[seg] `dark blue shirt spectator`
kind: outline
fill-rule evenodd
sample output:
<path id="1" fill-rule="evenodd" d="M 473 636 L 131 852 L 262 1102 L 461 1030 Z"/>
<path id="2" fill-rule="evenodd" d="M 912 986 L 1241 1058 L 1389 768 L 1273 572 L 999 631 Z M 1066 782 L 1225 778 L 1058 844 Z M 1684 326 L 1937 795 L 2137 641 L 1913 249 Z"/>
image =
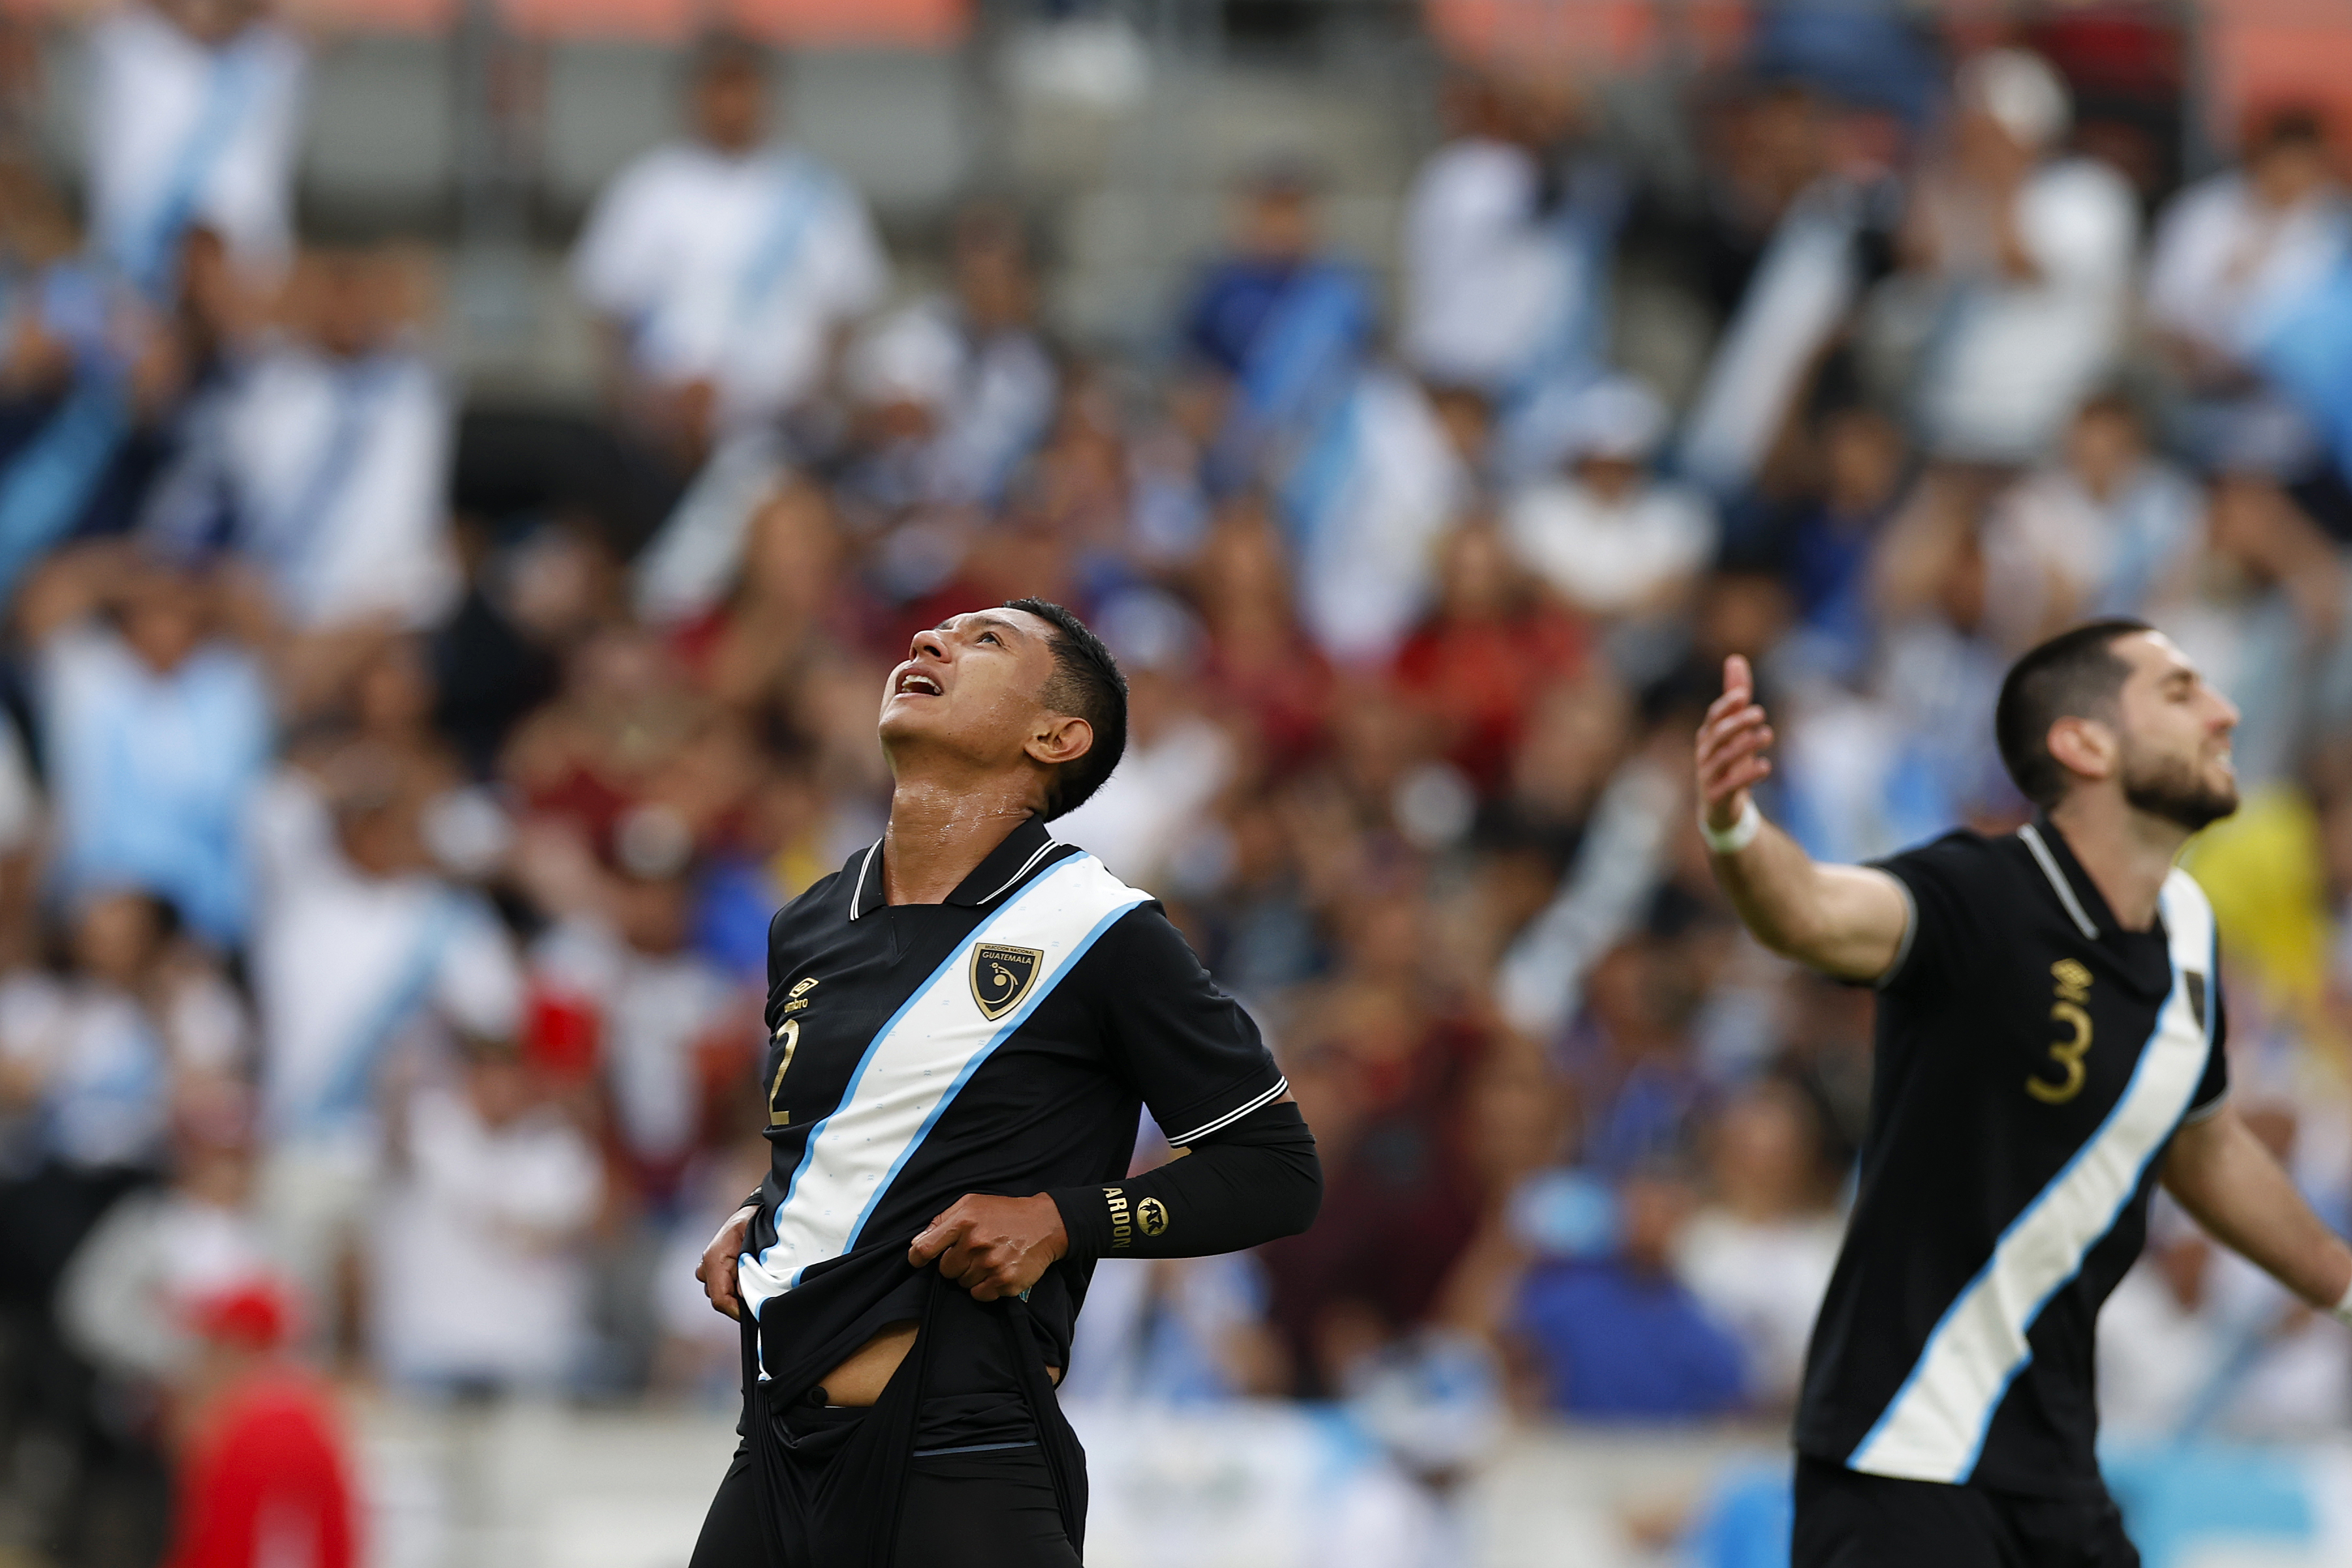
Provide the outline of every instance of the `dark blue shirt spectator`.
<path id="1" fill-rule="evenodd" d="M 1674 1236 L 1688 1213 L 1689 1194 L 1677 1182 L 1640 1174 L 1625 1181 L 1619 1190 L 1620 1241 L 1615 1256 L 1601 1260 L 1551 1260 L 1537 1264 L 1521 1284 L 1517 1329 L 1543 1365 L 1549 1407 L 1574 1417 L 1607 1420 L 1694 1420 L 1736 1412 L 1746 1400 L 1747 1380 L 1741 1352 L 1733 1335 L 1708 1317 L 1695 1296 L 1675 1277 L 1668 1263 Z"/>

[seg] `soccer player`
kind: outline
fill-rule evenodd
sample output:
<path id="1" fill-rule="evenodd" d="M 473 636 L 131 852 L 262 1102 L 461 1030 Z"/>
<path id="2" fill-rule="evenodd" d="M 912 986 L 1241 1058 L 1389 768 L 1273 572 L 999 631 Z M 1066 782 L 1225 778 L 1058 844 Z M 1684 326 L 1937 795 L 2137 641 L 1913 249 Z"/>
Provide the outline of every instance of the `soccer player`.
<path id="1" fill-rule="evenodd" d="M 1756 937 L 1780 953 L 1879 991 L 1873 1101 L 1853 1219 L 1815 1330 L 1797 1421 L 1795 1568 L 2113 1568 L 2139 1563 L 2095 1462 L 2094 1331 L 2098 1308 L 2140 1250 L 2158 1180 L 2210 1232 L 2322 1310 L 2352 1311 L 2352 1250 L 2324 1226 L 2225 1100 L 2224 1022 L 2212 913 L 2198 885 L 2172 864 L 2189 836 L 2237 806 L 2230 741 L 2239 715 L 2163 635 L 2135 620 L 2081 625 L 2028 651 L 2007 674 L 1995 713 L 1996 739 L 2006 767 L 2040 815 L 2011 835 L 1958 832 L 1869 867 L 1821 865 L 1759 816 L 1749 791 L 1769 773 L 1771 733 L 1744 659 L 1733 658 L 1696 742 L 1702 823 L 1718 880 Z"/>
<path id="2" fill-rule="evenodd" d="M 1114 769 L 1126 742 L 1126 685 L 1104 645 L 1061 606 L 1027 598 L 921 632 L 886 685 L 878 730 L 896 780 L 887 833 L 780 912 L 772 926 L 763 1093 L 772 1172 L 713 1240 L 698 1271 L 714 1305 L 746 1325 L 745 1437 L 706 1517 L 692 1568 L 887 1568 L 890 1563 L 1056 1568 L 1079 1563 L 1086 1498 L 1083 1456 L 1053 1393 L 1096 1258 L 1195 1256 L 1234 1250 L 1305 1229 L 1320 1202 L 1315 1143 L 1254 1024 L 1212 981 L 1155 902 L 1044 826 L 1085 800 Z M 1131 1180 L 1126 1174 L 1143 1104 L 1184 1157 Z"/>

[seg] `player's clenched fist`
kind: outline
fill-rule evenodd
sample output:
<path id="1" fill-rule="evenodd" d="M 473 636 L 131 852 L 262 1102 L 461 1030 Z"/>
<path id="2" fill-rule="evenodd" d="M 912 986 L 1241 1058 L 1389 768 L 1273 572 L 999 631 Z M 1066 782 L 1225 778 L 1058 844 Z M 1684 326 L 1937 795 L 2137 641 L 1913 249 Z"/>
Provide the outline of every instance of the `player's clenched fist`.
<path id="1" fill-rule="evenodd" d="M 1748 803 L 1748 790 L 1770 773 L 1771 763 L 1766 752 L 1774 738 L 1764 710 L 1754 700 L 1754 680 L 1748 659 L 1736 654 L 1725 659 L 1725 689 L 1708 709 L 1696 738 L 1696 779 L 1703 819 L 1712 830 L 1727 831 L 1738 821 Z"/>
<path id="2" fill-rule="evenodd" d="M 960 1199 L 915 1237 L 908 1254 L 910 1266 L 922 1267 L 937 1258 L 942 1276 L 982 1301 L 1022 1294 L 1043 1276 L 1045 1269 L 1066 1254 L 1069 1238 L 1054 1199 L 1042 1194 L 1026 1198 L 967 1194 Z"/>

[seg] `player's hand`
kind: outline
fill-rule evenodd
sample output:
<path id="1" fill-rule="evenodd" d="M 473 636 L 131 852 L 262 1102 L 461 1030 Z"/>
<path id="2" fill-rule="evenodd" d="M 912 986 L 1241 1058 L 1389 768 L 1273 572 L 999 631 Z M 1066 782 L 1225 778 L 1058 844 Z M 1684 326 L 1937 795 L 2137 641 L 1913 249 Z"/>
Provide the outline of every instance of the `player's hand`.
<path id="1" fill-rule="evenodd" d="M 758 1212 L 758 1205 L 747 1205 L 734 1213 L 719 1228 L 704 1252 L 695 1272 L 714 1309 L 733 1319 L 741 1319 L 743 1304 L 739 1292 L 737 1261 L 743 1250 L 751 1219 Z"/>
<path id="2" fill-rule="evenodd" d="M 1069 1241 L 1056 1204 L 1042 1193 L 1026 1198 L 967 1194 L 937 1217 L 911 1242 L 908 1264 L 921 1268 L 936 1258 L 943 1276 L 982 1301 L 1018 1295 L 1034 1284 L 1051 1264 L 1066 1255 Z"/>
<path id="3" fill-rule="evenodd" d="M 1772 763 L 1765 753 L 1774 737 L 1763 709 L 1755 702 L 1753 677 L 1747 658 L 1734 654 L 1725 660 L 1725 691 L 1709 708 L 1696 734 L 1696 780 L 1703 817 L 1713 830 L 1728 830 L 1738 819 L 1748 803 L 1749 788 L 1770 773 Z"/>

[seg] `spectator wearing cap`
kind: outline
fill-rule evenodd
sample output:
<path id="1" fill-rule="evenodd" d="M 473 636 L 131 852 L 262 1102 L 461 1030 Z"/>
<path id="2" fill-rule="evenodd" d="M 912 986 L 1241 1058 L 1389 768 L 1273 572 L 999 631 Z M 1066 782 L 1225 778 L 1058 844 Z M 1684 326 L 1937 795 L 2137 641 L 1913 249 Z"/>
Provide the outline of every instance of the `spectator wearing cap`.
<path id="1" fill-rule="evenodd" d="M 17 605 L 18 627 L 34 651 L 35 709 L 55 807 L 52 884 L 64 895 L 99 887 L 142 887 L 169 900 L 194 931 L 215 942 L 234 942 L 245 934 L 251 889 L 244 816 L 251 791 L 268 763 L 273 727 L 264 668 L 252 647 L 254 622 L 218 577 L 168 569 L 123 546 L 87 546 L 53 557 L 26 586 Z"/>
<path id="2" fill-rule="evenodd" d="M 1695 490 L 1654 476 L 1649 466 L 1665 433 L 1667 411 L 1653 391 L 1628 377 L 1593 384 L 1575 400 L 1568 422 L 1568 462 L 1563 471 L 1522 488 L 1508 502 L 1505 526 L 1517 558 L 1571 607 L 1606 625 L 1660 617 L 1684 607 L 1717 546 L 1717 524 L 1712 507 Z"/>
<path id="3" fill-rule="evenodd" d="M 2127 316 L 2139 217 L 2133 193 L 2120 174 L 2096 159 L 2062 155 L 2072 110 L 2067 88 L 2048 63 L 2028 51 L 2002 47 L 1973 57 L 1957 73 L 1950 155 L 1925 174 L 1900 239 L 1913 269 L 1933 279 L 1942 298 L 1920 373 L 1919 415 L 1932 454 L 1953 463 L 2016 466 L 2039 457 L 2116 358 Z"/>
<path id="4" fill-rule="evenodd" d="M 598 198 L 572 260 L 573 283 L 614 339 L 623 406 L 690 466 L 727 434 L 758 428 L 805 402 L 829 381 L 845 331 L 880 301 L 889 284 L 887 265 L 861 195 L 840 174 L 803 150 L 768 139 L 771 61 L 758 46 L 723 36 L 706 42 L 694 55 L 688 89 L 692 134 L 647 153 L 627 166 Z"/>
<path id="5" fill-rule="evenodd" d="M 415 792 L 403 789 L 395 761 L 362 743 L 329 758 L 314 772 L 285 767 L 257 791 L 252 810 L 262 893 L 249 961 L 263 1042 L 259 1086 L 269 1151 L 263 1173 L 263 1207 L 280 1265 L 332 1324 L 337 1265 L 369 1219 L 382 1170 L 384 1083 L 428 1070 L 458 1037 L 510 1040 L 519 1026 L 523 984 L 509 936 L 485 900 L 438 874 L 424 849 Z"/>
<path id="6" fill-rule="evenodd" d="M 210 1293 L 194 1305 L 189 1319 L 204 1351 L 184 1386 L 178 1428 L 182 1460 L 174 1503 L 175 1529 L 165 1568 L 247 1568 L 261 1561 L 287 1568 L 352 1568 L 362 1557 L 360 1502 L 354 1483 L 354 1458 L 330 1393 L 283 1354 L 295 1315 L 287 1287 L 265 1274 Z"/>
<path id="7" fill-rule="evenodd" d="M 269 17 L 266 0 L 141 0 L 103 15 L 90 28 L 87 134 L 89 205 L 94 245 L 126 279 L 160 299 L 170 296 L 184 235 L 194 225 L 217 233 L 237 265 L 267 274 L 282 265 L 290 251 L 294 176 L 309 72 L 307 52 L 290 33 Z"/>
<path id="8" fill-rule="evenodd" d="M 401 1384 L 428 1392 L 529 1393 L 551 1391 L 577 1373 L 586 1345 L 587 1277 L 580 1241 L 604 1199 L 602 1173 L 594 1147 L 545 1098 L 541 1083 L 510 1040 L 477 1037 L 466 1043 L 455 1085 L 422 1085 L 404 1096 L 397 1115 L 386 1189 L 370 1215 L 373 1350 L 383 1373 Z"/>

